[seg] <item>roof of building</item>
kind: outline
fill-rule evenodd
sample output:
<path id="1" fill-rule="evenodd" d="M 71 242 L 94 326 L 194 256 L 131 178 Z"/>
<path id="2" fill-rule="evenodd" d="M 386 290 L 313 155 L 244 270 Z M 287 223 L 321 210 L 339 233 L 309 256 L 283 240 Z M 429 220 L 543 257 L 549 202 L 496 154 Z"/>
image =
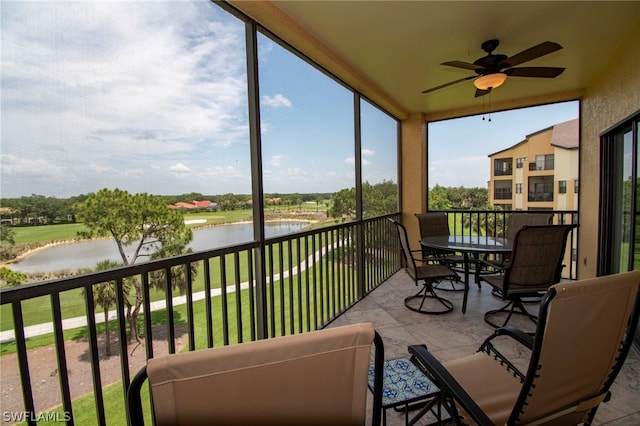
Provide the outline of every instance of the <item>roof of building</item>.
<path id="1" fill-rule="evenodd" d="M 566 149 L 575 149 L 579 147 L 579 119 L 575 119 L 560 123 L 554 125 L 537 131 L 531 134 L 527 135 L 525 139 L 513 145 L 496 152 L 489 154 L 488 157 L 492 157 L 503 152 L 514 148 L 527 142 L 530 137 L 545 131 L 552 129 L 551 146 Z"/>
<path id="2" fill-rule="evenodd" d="M 579 147 L 579 119 L 573 119 L 553 126 L 553 132 L 550 145 L 566 149 L 574 149 Z"/>
<path id="3" fill-rule="evenodd" d="M 199 201 L 194 200 L 192 203 L 182 202 L 178 202 L 174 204 L 171 204 L 167 206 L 170 209 L 194 209 L 207 208 L 215 204 L 207 200 Z"/>

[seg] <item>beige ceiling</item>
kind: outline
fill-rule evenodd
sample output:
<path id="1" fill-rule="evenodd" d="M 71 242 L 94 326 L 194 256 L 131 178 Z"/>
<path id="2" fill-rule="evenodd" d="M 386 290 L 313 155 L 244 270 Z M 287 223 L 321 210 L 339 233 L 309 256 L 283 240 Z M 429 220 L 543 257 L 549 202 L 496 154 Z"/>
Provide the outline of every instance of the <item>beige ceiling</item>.
<path id="1" fill-rule="evenodd" d="M 596 76 L 631 29 L 640 23 L 640 2 L 551 1 L 547 2 L 375 1 L 274 1 L 265 12 L 264 5 L 256 8 L 256 2 L 231 1 L 273 31 L 396 115 L 401 116 L 414 112 L 422 112 L 434 119 L 454 115 L 477 113 L 489 109 L 500 109 L 577 98 Z M 546 40 L 560 43 L 564 49 L 520 65 L 566 67 L 565 73 L 554 79 L 510 77 L 505 84 L 486 96 L 476 98 L 472 79 L 427 95 L 423 90 L 471 75 L 474 72 L 439 65 L 445 61 L 457 60 L 471 62 L 486 54 L 480 48 L 481 42 L 493 38 L 500 39 L 500 45 L 495 52 L 510 56 Z"/>

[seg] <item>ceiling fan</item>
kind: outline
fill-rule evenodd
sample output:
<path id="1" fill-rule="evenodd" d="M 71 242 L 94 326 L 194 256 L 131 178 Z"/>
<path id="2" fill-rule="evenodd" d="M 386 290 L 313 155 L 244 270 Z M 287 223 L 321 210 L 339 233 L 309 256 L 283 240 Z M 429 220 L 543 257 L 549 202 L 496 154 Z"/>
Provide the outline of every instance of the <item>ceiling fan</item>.
<path id="1" fill-rule="evenodd" d="M 475 97 L 483 96 L 504 83 L 509 76 L 516 77 L 555 78 L 563 72 L 566 68 L 552 67 L 525 67 L 513 68 L 513 67 L 559 50 L 563 47 L 555 42 L 546 41 L 509 57 L 505 55 L 492 53 L 499 44 L 499 40 L 491 39 L 482 43 L 481 48 L 488 54 L 478 59 L 473 63 L 469 63 L 461 61 L 452 61 L 441 63 L 444 65 L 473 71 L 477 74 L 463 78 L 425 90 L 421 93 L 428 93 L 465 81 L 473 79 L 476 87 Z"/>

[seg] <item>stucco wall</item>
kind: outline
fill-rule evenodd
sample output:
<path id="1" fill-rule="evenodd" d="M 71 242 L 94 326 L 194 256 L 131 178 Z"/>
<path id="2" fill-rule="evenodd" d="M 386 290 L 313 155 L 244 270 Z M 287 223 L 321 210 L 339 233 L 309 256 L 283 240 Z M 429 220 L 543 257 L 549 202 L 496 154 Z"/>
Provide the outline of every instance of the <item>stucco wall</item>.
<path id="1" fill-rule="evenodd" d="M 413 249 L 418 249 L 420 236 L 418 224 L 414 214 L 426 211 L 427 201 L 427 144 L 426 125 L 423 114 L 417 113 L 410 115 L 408 119 L 402 121 L 401 177 L 402 197 L 401 205 L 402 223 L 406 226 L 411 244 Z"/>
<path id="2" fill-rule="evenodd" d="M 581 106 L 581 119 L 580 198 L 580 223 L 578 253 L 578 277 L 582 279 L 596 276 L 597 271 L 598 237 L 598 227 L 599 209 L 595 208 L 599 191 L 600 149 L 599 135 L 629 117 L 640 109 L 640 23 L 616 51 L 599 76 L 586 90 Z"/>

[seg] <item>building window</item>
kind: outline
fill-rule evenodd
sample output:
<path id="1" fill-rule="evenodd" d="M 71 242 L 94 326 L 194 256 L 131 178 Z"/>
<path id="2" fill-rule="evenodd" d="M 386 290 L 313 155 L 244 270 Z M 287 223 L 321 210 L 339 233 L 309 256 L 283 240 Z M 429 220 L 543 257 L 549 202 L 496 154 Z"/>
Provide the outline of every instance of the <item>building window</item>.
<path id="1" fill-rule="evenodd" d="M 558 190 L 559 194 L 566 194 L 567 190 L 567 182 L 564 180 L 558 182 Z"/>
<path id="2" fill-rule="evenodd" d="M 554 154 L 549 154 L 547 155 L 537 155 L 534 163 L 530 163 L 530 171 L 539 170 L 554 170 Z"/>
<path id="3" fill-rule="evenodd" d="M 494 159 L 494 175 L 497 176 L 512 175 L 512 165 L 513 161 L 511 157 L 506 159 Z"/>
<path id="4" fill-rule="evenodd" d="M 579 193 L 579 179 L 576 179 L 574 182 L 574 193 L 577 194 Z"/>
<path id="5" fill-rule="evenodd" d="M 549 202 L 554 200 L 553 195 L 554 188 L 553 187 L 553 176 L 538 176 L 536 177 L 530 177 L 529 179 L 528 186 L 529 190 L 528 195 L 528 201 L 533 202 Z"/>
<path id="6" fill-rule="evenodd" d="M 496 181 L 494 189 L 494 199 L 499 200 L 512 199 L 512 183 L 509 179 L 504 181 Z"/>
<path id="7" fill-rule="evenodd" d="M 521 183 L 517 183 L 515 186 L 515 190 L 516 194 L 522 194 L 523 186 L 523 184 Z"/>
<path id="8" fill-rule="evenodd" d="M 516 168 L 518 168 L 519 169 L 524 167 L 524 163 L 526 162 L 527 158 L 527 157 L 516 158 Z"/>

